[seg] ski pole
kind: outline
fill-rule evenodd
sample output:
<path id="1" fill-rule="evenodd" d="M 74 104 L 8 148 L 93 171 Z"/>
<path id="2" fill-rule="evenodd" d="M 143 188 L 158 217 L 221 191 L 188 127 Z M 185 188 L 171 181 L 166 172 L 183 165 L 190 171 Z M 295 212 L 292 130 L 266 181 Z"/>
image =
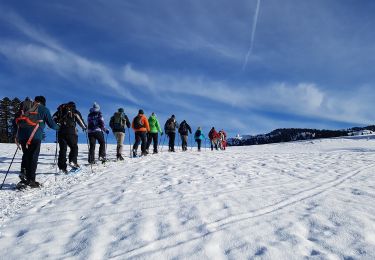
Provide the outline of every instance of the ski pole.
<path id="1" fill-rule="evenodd" d="M 88 133 L 86 129 L 86 138 L 88 150 L 88 158 L 90 158 L 90 151 L 89 142 Z M 92 175 L 93 174 L 93 170 L 92 163 L 90 163 L 91 171 Z"/>
<path id="2" fill-rule="evenodd" d="M 10 164 L 5 176 L 3 181 L 0 187 L 0 191 L 1 190 L 3 186 L 8 174 L 13 163 L 15 157 L 19 149 L 18 145 L 16 149 L 16 150 Z"/>

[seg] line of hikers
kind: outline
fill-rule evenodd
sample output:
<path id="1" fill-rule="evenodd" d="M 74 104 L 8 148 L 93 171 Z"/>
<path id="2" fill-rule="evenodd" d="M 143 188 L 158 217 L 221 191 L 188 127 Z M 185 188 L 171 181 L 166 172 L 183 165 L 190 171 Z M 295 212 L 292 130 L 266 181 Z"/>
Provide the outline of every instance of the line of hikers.
<path id="1" fill-rule="evenodd" d="M 13 127 L 17 149 L 22 149 L 23 153 L 21 167 L 21 171 L 19 176 L 21 180 L 19 184 L 34 187 L 39 187 L 39 183 L 35 181 L 36 173 L 41 142 L 44 137 L 44 129 L 46 124 L 52 129 L 56 130 L 56 139 L 60 147 L 57 164 L 60 171 L 67 173 L 67 147 L 71 148 L 68 158 L 71 169 L 76 169 L 80 167 L 77 162 L 78 152 L 78 135 L 77 124 L 86 132 L 87 142 L 89 147 L 88 164 L 95 164 L 95 150 L 96 142 L 99 142 L 99 154 L 98 161 L 106 162 L 106 142 L 104 137 L 104 133 L 109 134 L 99 105 L 95 102 L 90 109 L 86 124 L 73 101 L 60 105 L 55 113 L 51 116 L 50 112 L 46 107 L 46 99 L 42 96 L 37 96 L 33 101 L 27 97 L 21 104 L 19 112 L 16 115 Z M 182 143 L 182 151 L 187 151 L 188 147 L 188 134 L 192 134 L 192 130 L 188 123 L 184 120 L 179 124 L 176 119 L 174 114 L 164 123 L 164 133 L 154 112 L 148 119 L 144 114 L 144 110 L 140 109 L 137 115 L 131 123 L 123 108 L 119 108 L 110 119 L 109 125 L 116 139 L 117 143 L 116 156 L 118 160 L 124 160 L 122 155 L 126 129 L 132 128 L 135 133 L 135 140 L 132 150 L 132 156 L 136 158 L 137 154 L 138 146 L 141 145 L 141 155 L 146 156 L 149 152 L 150 145 L 153 141 L 153 154 L 158 153 L 159 142 L 158 138 L 159 132 L 161 136 L 165 133 L 169 139 L 169 152 L 175 152 L 175 140 L 177 130 L 181 137 Z M 226 133 L 222 130 L 217 132 L 213 126 L 208 135 L 211 143 L 211 150 L 225 149 L 226 145 Z M 198 147 L 198 151 L 201 151 L 202 140 L 206 139 L 200 126 L 193 135 Z"/>

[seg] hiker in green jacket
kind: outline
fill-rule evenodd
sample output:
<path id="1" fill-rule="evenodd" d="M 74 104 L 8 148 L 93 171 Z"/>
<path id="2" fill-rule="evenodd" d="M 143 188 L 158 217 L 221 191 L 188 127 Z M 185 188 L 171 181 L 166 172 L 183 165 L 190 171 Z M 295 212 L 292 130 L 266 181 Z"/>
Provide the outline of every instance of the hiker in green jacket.
<path id="1" fill-rule="evenodd" d="M 154 154 L 158 153 L 158 133 L 160 132 L 162 137 L 163 133 L 160 126 L 160 125 L 154 111 L 148 119 L 149 124 L 150 128 L 150 132 L 148 133 L 146 150 L 148 151 L 152 141 L 153 141 L 153 152 Z"/>

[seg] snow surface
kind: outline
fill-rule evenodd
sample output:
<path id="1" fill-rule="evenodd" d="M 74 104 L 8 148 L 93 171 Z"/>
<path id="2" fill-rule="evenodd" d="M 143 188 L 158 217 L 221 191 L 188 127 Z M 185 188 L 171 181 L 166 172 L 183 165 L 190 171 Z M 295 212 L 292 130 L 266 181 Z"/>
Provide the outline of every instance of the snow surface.
<path id="1" fill-rule="evenodd" d="M 55 144 L 42 144 L 37 180 L 44 184 L 43 188 L 21 192 L 12 190 L 16 182 L 20 163 L 20 154 L 17 155 L 4 189 L 0 193 L 0 259 L 130 259 L 365 259 L 375 259 L 375 140 L 367 138 L 344 138 L 242 147 L 231 147 L 226 151 L 194 151 L 170 153 L 166 152 L 141 158 L 126 158 L 124 162 L 111 162 L 104 166 L 93 166 L 94 174 L 86 165 L 78 175 L 56 175 L 53 164 Z M 6 171 L 15 150 L 14 145 L 1 144 L 0 149 L 0 169 L 2 173 Z M 87 146 L 81 145 L 79 163 L 85 163 L 87 155 Z M 115 145 L 108 145 L 109 153 L 113 159 Z"/>

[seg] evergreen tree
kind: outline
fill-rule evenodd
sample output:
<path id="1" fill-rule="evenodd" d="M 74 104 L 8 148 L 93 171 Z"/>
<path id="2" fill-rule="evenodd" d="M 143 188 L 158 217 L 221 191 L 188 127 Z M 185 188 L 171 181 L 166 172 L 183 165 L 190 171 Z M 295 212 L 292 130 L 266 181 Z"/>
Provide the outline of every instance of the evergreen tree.
<path id="1" fill-rule="evenodd" d="M 21 101 L 16 96 L 11 102 L 10 117 L 11 115 L 11 125 L 10 123 L 11 129 L 10 128 L 11 136 L 11 142 L 14 142 L 15 138 L 16 130 L 17 132 L 17 127 L 15 123 L 15 118 L 20 115 L 18 115 L 20 109 Z"/>
<path id="2" fill-rule="evenodd" d="M 20 106 L 21 101 L 17 98 L 12 99 L 11 101 L 8 97 L 4 97 L 4 98 L 0 100 L 0 143 L 12 143 L 14 142 L 14 138 L 15 130 L 14 132 L 15 122 L 15 118 Z"/>
<path id="3" fill-rule="evenodd" d="M 7 96 L 0 101 L 0 142 L 5 143 L 9 143 L 11 140 L 11 131 L 9 131 L 11 128 L 10 120 L 11 122 L 10 111 L 11 101 Z"/>

